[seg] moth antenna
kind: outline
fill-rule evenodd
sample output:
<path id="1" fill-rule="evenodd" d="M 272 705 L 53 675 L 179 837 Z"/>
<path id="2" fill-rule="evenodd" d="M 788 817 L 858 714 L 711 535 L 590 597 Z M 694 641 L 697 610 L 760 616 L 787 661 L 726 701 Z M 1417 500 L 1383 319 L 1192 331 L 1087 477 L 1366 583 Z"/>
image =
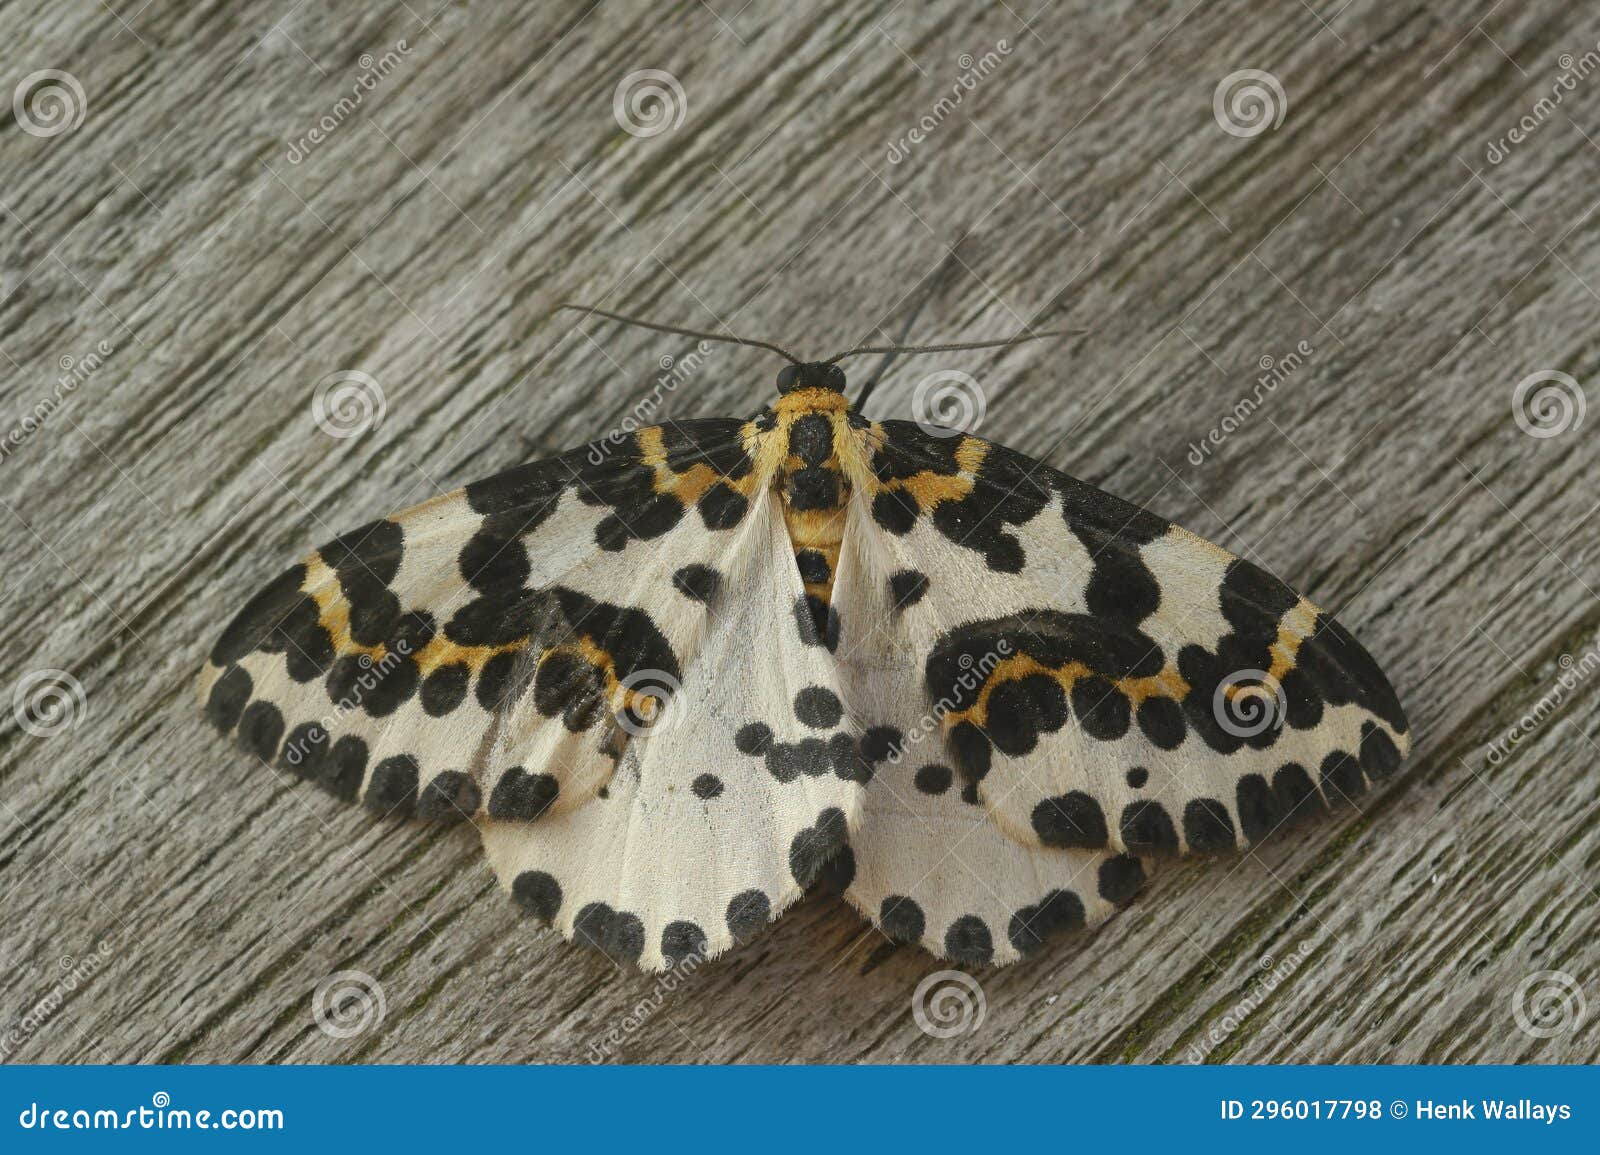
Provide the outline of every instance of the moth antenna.
<path id="1" fill-rule="evenodd" d="M 865 354 L 906 354 L 910 355 L 948 351 L 969 350 L 1010 346 L 1043 339 L 1080 334 L 1086 330 L 1058 330 L 1021 334 L 1011 338 L 979 342 L 968 342 L 910 346 L 895 345 L 857 346 L 836 355 L 823 363 L 833 364 L 846 357 Z"/>
<path id="2" fill-rule="evenodd" d="M 571 310 L 604 317 L 623 323 L 656 331 L 707 340 L 761 348 L 777 353 L 794 365 L 801 365 L 800 360 L 778 345 L 769 342 L 732 335 L 727 335 L 662 324 L 614 312 L 593 306 L 569 302 L 558 305 L 557 310 Z"/>
<path id="3" fill-rule="evenodd" d="M 1080 334 L 1086 330 L 1057 330 L 1021 334 L 1011 338 L 990 341 L 953 343 L 913 346 L 893 345 L 869 346 L 857 346 L 833 357 L 825 364 L 834 364 L 846 357 L 865 354 L 913 355 L 927 353 L 1005 347 L 1038 340 Z M 859 411 L 882 376 L 881 372 L 867 382 L 853 406 Z"/>

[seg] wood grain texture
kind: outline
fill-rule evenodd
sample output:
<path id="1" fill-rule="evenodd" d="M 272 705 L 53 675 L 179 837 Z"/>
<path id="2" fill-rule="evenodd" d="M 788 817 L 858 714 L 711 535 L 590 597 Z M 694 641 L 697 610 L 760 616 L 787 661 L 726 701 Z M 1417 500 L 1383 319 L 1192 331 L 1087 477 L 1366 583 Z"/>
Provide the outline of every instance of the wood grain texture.
<path id="1" fill-rule="evenodd" d="M 55 137 L 0 131 L 0 442 L 0 510 L 7 694 L 30 670 L 69 670 L 85 691 L 72 728 L 40 738 L 0 711 L 0 952 L 6 1061 L 585 1061 L 613 1029 L 625 1061 L 1593 1061 L 1600 1052 L 1599 678 L 1583 673 L 1600 640 L 1600 420 L 1533 438 L 1513 420 L 1513 387 L 1540 370 L 1600 380 L 1599 77 L 1584 76 L 1540 107 L 1600 37 L 1600 24 L 1568 4 L 1279 3 L 970 5 L 485 3 L 61 5 L 35 0 L 0 7 L 6 87 L 43 68 L 71 72 L 86 97 L 82 125 Z M 1004 972 L 978 972 L 987 1014 L 975 1031 L 934 1039 L 912 1021 L 911 991 L 940 965 L 916 949 L 890 946 L 833 897 L 810 898 L 762 939 L 668 991 L 524 923 L 494 885 L 472 831 L 385 824 L 265 775 L 202 725 L 188 683 L 223 621 L 264 579 L 329 534 L 513 463 L 600 436 L 651 392 L 659 360 L 692 342 L 550 312 L 570 297 L 823 352 L 908 326 L 912 339 L 1007 335 L 1026 322 L 1086 330 L 1066 342 L 892 364 L 868 412 L 904 415 L 922 376 L 948 366 L 977 376 L 989 404 L 983 432 L 1210 536 L 1334 609 L 1384 664 L 1411 714 L 1417 746 L 1402 776 L 1352 810 L 1260 854 L 1164 869 L 1125 915 Z M 660 410 L 673 418 L 753 411 L 772 390 L 772 357 L 720 346 Z M 330 439 L 311 417 L 317 383 L 342 369 L 370 374 L 387 402 L 382 424 L 356 439 Z M 670 71 L 684 90 L 684 123 L 651 138 L 628 135 L 612 113 L 618 83 L 641 68 Z M 1250 138 L 1224 133 L 1212 111 L 1218 82 L 1244 67 L 1270 71 L 1284 91 L 1283 121 Z M 382 983 L 383 1021 L 353 1038 L 330 1038 L 311 1018 L 315 985 L 350 968 Z M 1590 1005 L 1546 1039 L 1517 1028 L 1517 990 L 1546 970 L 1571 975 Z M 1255 390 L 1262 357 L 1286 361 L 1302 340 L 1311 351 L 1207 454 L 1192 451 Z M 50 405 L 65 356 L 84 380 Z M 961 57 L 999 61 L 966 90 Z M 1537 712 L 1505 757 L 1487 747 Z M 388 53 L 397 63 L 343 106 Z M 326 117 L 326 140 L 296 147 Z"/>

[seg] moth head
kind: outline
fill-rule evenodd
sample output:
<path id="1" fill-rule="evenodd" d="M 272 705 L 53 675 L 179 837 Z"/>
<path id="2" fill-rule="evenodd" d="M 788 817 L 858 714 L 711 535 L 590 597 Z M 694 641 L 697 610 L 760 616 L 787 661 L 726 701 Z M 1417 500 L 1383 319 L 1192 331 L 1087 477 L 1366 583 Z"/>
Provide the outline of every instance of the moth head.
<path id="1" fill-rule="evenodd" d="M 819 389 L 843 394 L 846 384 L 845 374 L 837 364 L 820 362 L 785 365 L 777 374 L 777 390 L 784 395 L 804 389 Z"/>

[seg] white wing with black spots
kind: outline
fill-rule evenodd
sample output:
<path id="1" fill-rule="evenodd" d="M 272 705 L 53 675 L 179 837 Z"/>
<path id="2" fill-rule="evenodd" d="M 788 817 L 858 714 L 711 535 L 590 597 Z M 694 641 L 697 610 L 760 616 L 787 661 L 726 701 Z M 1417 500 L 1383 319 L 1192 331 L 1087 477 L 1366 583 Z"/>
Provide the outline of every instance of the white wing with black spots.
<path id="1" fill-rule="evenodd" d="M 884 579 L 885 559 L 872 557 L 880 539 L 868 519 L 854 519 L 845 537 L 834 601 L 841 618 L 840 676 L 849 713 L 869 729 L 865 749 L 876 770 L 862 804 L 860 828 L 853 840 L 854 873 L 845 897 L 892 941 L 919 944 L 936 956 L 967 965 L 1008 964 L 1039 948 L 1052 933 L 1097 924 L 1131 900 L 1146 876 L 1140 859 L 1103 850 L 1063 849 L 1025 845 L 1001 833 L 970 786 L 964 787 L 925 692 L 920 665 L 895 621 L 916 609 L 905 604 L 908 586 Z"/>
<path id="2" fill-rule="evenodd" d="M 935 705 L 954 768 L 980 797 L 1000 829 L 1023 845 L 1138 855 L 1225 851 L 1255 843 L 1302 814 L 1346 802 L 1394 771 L 1408 746 L 1407 725 L 1397 699 L 1375 663 L 1341 626 L 1266 572 L 1140 509 L 1007 449 L 962 434 L 936 435 L 907 422 L 884 422 L 869 493 L 873 574 L 861 576 L 894 592 L 894 606 L 881 618 L 894 648 L 920 672 L 924 702 Z"/>
<path id="3" fill-rule="evenodd" d="M 704 636 L 707 600 L 724 568 L 737 565 L 755 484 L 738 421 L 714 420 L 640 430 L 597 462 L 589 449 L 514 469 L 342 535 L 284 573 L 244 607 L 214 647 L 198 684 L 211 721 L 261 761 L 385 815 L 456 820 L 477 815 L 522 820 L 581 805 L 606 783 L 629 736 L 625 723 L 663 704 Z"/>
<path id="4" fill-rule="evenodd" d="M 548 814 L 536 824 L 483 823 L 483 845 L 502 883 L 529 913 L 558 927 L 567 938 L 648 970 L 662 970 L 692 956 L 703 960 L 747 940 L 790 906 L 823 871 L 848 858 L 869 768 L 862 760 L 856 730 L 845 716 L 831 656 L 789 611 L 803 592 L 775 494 L 756 505 L 744 530 L 754 539 L 744 568 L 732 571 L 711 603 L 706 642 L 686 668 L 682 687 L 624 755 L 603 799 L 574 811 Z"/>

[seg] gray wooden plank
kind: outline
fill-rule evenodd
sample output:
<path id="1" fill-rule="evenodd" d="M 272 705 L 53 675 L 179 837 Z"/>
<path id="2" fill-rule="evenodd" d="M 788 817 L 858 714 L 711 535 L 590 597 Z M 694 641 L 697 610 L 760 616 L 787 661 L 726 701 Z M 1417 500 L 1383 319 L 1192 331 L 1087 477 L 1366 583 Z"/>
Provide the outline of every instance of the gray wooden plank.
<path id="1" fill-rule="evenodd" d="M 1570 7 L 1549 2 L 1448 14 L 1420 4 L 1138 6 L 797 5 L 301 6 L 283 2 L 145 8 L 11 4 L 0 15 L 10 85 L 44 67 L 70 71 L 87 97 L 82 126 L 61 135 L 0 134 L 6 248 L 0 266 L 0 439 L 48 397 L 70 356 L 84 380 L 0 461 L 8 682 L 43 667 L 69 670 L 85 688 L 81 725 L 42 739 L 0 715 L 0 955 L 8 967 L 0 1057 L 22 1061 L 1563 1061 L 1600 1055 L 1593 1014 L 1546 1039 L 1517 1029 L 1516 992 L 1543 971 L 1568 973 L 1594 997 L 1597 963 L 1594 679 L 1555 692 L 1600 644 L 1593 429 L 1530 438 L 1512 418 L 1513 386 L 1540 369 L 1595 376 L 1597 98 L 1581 79 L 1548 114 L 1534 108 L 1595 37 Z M 323 797 L 265 779 L 199 724 L 187 682 L 231 607 L 309 542 L 436 491 L 602 433 L 650 391 L 658 359 L 688 342 L 549 312 L 570 297 L 827 352 L 910 322 L 913 339 L 1010 332 L 1025 322 L 1085 329 L 1066 342 L 892 365 L 868 411 L 905 414 L 921 377 L 948 364 L 976 375 L 989 401 L 983 431 L 1251 555 L 1340 615 L 1386 665 L 1411 714 L 1418 742 L 1405 774 L 1355 811 L 1243 859 L 1165 868 L 1125 915 L 1015 968 L 977 974 L 987 1013 L 975 1032 L 933 1039 L 912 1021 L 912 991 L 939 963 L 885 943 L 833 897 L 812 897 L 756 944 L 665 989 L 526 926 L 494 887 L 471 832 L 376 826 Z M 771 358 L 722 346 L 661 410 L 673 418 L 754 410 L 771 390 Z M 381 383 L 387 414 L 368 435 L 337 442 L 316 429 L 309 406 L 319 379 L 354 368 Z M 611 97 L 625 75 L 650 67 L 673 73 L 688 104 L 681 128 L 643 139 L 619 129 Z M 1242 67 L 1270 71 L 1286 94 L 1283 122 L 1251 138 L 1225 134 L 1212 113 L 1217 83 Z M 329 1037 L 311 1019 L 317 983 L 353 968 L 382 984 L 383 1021 L 351 1038 Z M 1190 454 L 1303 340 L 1311 352 L 1211 454 Z M 1556 696 L 1554 712 L 1503 758 L 1487 747 Z M 999 62 L 945 115 L 965 53 Z M 365 54 L 398 60 L 344 117 Z M 340 123 L 301 159 L 289 149 L 326 115 Z M 898 161 L 889 152 L 926 115 L 935 126 Z M 1539 118 L 1523 142 L 1490 152 L 1525 115 Z"/>

